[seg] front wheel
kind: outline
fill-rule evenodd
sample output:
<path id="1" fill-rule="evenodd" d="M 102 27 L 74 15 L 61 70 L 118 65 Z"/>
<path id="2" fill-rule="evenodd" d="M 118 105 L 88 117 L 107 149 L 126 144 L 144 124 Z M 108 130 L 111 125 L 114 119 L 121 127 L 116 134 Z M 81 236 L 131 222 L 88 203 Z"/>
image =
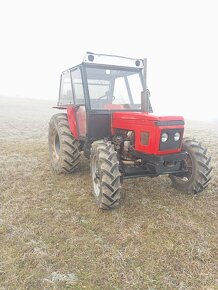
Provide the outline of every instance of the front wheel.
<path id="1" fill-rule="evenodd" d="M 182 150 L 183 152 L 187 152 L 187 156 L 183 163 L 186 173 L 181 176 L 169 175 L 173 186 L 177 189 L 187 193 L 191 193 L 196 194 L 202 191 L 208 184 L 211 179 L 211 174 L 212 168 L 210 164 L 212 158 L 207 156 L 207 149 L 205 148 L 198 142 L 194 139 L 185 138 L 183 139 Z"/>
<path id="2" fill-rule="evenodd" d="M 93 187 L 93 193 L 99 208 L 104 209 L 112 209 L 118 206 L 120 202 L 120 190 L 121 186 L 120 179 L 119 164 L 117 158 L 117 152 L 114 150 L 114 146 L 110 142 L 106 142 L 103 140 L 93 142 L 91 150 L 91 175 Z"/>

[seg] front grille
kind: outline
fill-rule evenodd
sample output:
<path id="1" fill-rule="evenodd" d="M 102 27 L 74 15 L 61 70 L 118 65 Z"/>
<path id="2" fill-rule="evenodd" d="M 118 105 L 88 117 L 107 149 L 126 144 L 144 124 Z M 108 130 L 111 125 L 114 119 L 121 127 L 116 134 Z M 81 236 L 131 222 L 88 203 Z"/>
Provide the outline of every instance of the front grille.
<path id="1" fill-rule="evenodd" d="M 181 145 L 182 137 L 183 133 L 183 129 L 165 129 L 161 131 L 161 136 L 163 133 L 167 133 L 169 136 L 168 140 L 165 142 L 161 142 L 161 139 L 160 141 L 159 150 L 164 150 L 179 149 Z M 181 135 L 180 139 L 177 141 L 174 140 L 174 134 L 177 132 L 179 132 Z"/>

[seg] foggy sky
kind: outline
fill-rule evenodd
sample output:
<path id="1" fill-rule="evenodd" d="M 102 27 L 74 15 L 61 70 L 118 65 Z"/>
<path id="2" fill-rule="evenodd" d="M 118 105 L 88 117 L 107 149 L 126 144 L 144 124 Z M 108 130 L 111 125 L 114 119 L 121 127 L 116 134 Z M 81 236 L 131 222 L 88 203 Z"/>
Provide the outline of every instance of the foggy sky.
<path id="1" fill-rule="evenodd" d="M 148 57 L 148 85 L 152 95 L 151 100 L 157 113 L 170 114 L 177 114 L 199 119 L 218 118 L 217 107 L 218 90 L 217 85 L 218 50 L 217 37 L 218 20 L 217 16 L 216 1 L 177 1 L 173 0 L 157 1 L 117 1 L 113 0 L 107 1 L 94 0 L 90 1 L 81 0 L 77 1 L 27 1 L 23 0 L 15 1 L 0 1 L 0 95 L 44 99 L 53 99 L 55 104 L 58 95 L 60 72 L 81 62 L 87 50 L 99 53 L 115 54 L 139 58 Z"/>

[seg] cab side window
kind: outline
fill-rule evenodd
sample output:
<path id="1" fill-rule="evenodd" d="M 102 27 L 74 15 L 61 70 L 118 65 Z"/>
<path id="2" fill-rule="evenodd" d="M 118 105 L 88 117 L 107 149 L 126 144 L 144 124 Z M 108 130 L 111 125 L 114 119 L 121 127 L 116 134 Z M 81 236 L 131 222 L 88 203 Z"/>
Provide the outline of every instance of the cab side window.
<path id="1" fill-rule="evenodd" d="M 80 67 L 76 69 L 71 71 L 71 75 L 73 88 L 75 104 L 78 105 L 83 105 L 85 104 L 84 93 L 82 79 Z"/>
<path id="2" fill-rule="evenodd" d="M 64 72 L 61 77 L 61 84 L 60 97 L 59 104 L 62 105 L 73 104 L 73 95 L 71 82 L 70 73 L 69 71 L 65 72 Z"/>

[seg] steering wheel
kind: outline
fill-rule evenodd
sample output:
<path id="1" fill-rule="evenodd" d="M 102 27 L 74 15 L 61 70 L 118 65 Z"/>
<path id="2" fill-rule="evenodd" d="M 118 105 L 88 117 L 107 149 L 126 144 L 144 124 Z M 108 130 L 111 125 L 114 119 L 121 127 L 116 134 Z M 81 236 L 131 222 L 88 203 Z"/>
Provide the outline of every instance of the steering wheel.
<path id="1" fill-rule="evenodd" d="M 98 98 L 97 99 L 99 100 L 104 98 L 108 98 L 108 95 L 106 94 Z"/>
<path id="2" fill-rule="evenodd" d="M 104 98 L 108 98 L 109 99 L 110 98 L 107 92 L 106 91 L 105 95 L 102 96 L 97 99 L 99 100 Z M 112 95 L 112 101 L 116 100 L 115 99 L 114 95 L 113 97 Z"/>

